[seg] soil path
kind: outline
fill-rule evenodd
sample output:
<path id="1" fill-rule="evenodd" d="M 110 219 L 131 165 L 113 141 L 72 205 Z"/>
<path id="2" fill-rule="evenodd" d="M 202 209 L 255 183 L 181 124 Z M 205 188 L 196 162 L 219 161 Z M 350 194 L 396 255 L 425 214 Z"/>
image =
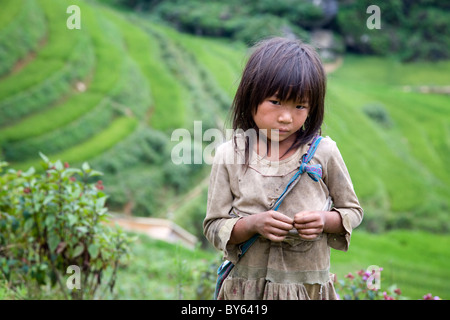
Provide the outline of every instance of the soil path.
<path id="1" fill-rule="evenodd" d="M 343 58 L 344 57 L 340 56 L 334 62 L 326 63 L 324 65 L 325 72 L 328 74 L 333 72 L 339 68 L 343 63 Z"/>

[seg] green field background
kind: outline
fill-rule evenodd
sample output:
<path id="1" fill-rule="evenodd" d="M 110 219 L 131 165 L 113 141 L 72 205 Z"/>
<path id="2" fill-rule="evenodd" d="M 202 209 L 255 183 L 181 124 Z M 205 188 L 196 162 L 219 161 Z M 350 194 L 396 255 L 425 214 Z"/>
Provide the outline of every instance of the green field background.
<path id="1" fill-rule="evenodd" d="M 49 0 L 2 0 L 0 14 L 0 160 L 6 160 L 13 168 L 25 170 L 31 166 L 40 167 L 39 152 L 76 166 L 86 161 L 104 173 L 105 190 L 110 196 L 108 203 L 111 210 L 122 212 L 128 203 L 133 205 L 132 215 L 170 219 L 198 237 L 200 247 L 192 252 L 179 247 L 142 238 L 135 244 L 133 260 L 119 271 L 118 299 L 172 299 L 197 297 L 188 279 L 202 276 L 195 273 L 195 265 L 207 262 L 219 263 L 219 256 L 204 240 L 201 227 L 206 207 L 207 179 L 210 167 L 206 165 L 177 167 L 170 162 L 171 134 L 176 128 L 185 128 L 192 133 L 194 121 L 202 121 L 203 129 L 226 127 L 229 108 L 248 54 L 247 45 L 237 41 L 195 36 L 179 32 L 160 21 L 132 11 L 102 4 L 109 1 L 75 1 L 81 11 L 81 30 L 66 28 L 68 2 Z M 393 58 L 346 54 L 337 69 L 328 75 L 325 121 L 322 132 L 337 142 L 352 178 L 356 192 L 365 211 L 364 222 L 354 232 L 349 252 L 332 252 L 332 271 L 340 277 L 375 264 L 382 267 L 382 288 L 396 284 L 408 298 L 417 299 L 430 292 L 444 299 L 450 299 L 450 172 L 448 168 L 450 152 L 450 94 L 430 93 L 428 89 L 450 86 L 450 61 L 402 63 Z M 187 264 L 194 274 L 175 275 Z M 200 193 L 189 193 L 196 186 L 200 186 Z"/>

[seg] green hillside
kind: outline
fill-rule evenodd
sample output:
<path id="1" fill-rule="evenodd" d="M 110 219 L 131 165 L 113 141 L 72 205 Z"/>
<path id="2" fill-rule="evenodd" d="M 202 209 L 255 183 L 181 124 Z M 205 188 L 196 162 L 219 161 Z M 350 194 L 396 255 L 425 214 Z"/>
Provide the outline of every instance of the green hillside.
<path id="1" fill-rule="evenodd" d="M 146 200 L 144 194 L 166 189 L 168 199 L 189 189 L 189 185 L 207 174 L 208 168 L 199 171 L 199 166 L 178 167 L 170 163 L 171 133 L 176 128 L 185 128 L 192 132 L 195 119 L 203 121 L 203 130 L 213 127 L 222 128 L 246 56 L 246 47 L 238 42 L 197 37 L 181 33 L 138 14 L 112 9 L 92 1 L 80 1 L 82 29 L 69 30 L 66 26 L 66 3 L 47 0 L 7 1 L 3 3 L 2 15 L 6 17 L 0 26 L 0 52 L 2 56 L 0 72 L 0 154 L 15 167 L 24 169 L 32 165 L 38 167 L 38 152 L 76 164 L 86 160 L 105 172 L 106 186 L 110 185 L 111 204 L 119 209 L 131 200 L 137 215 L 165 215 L 162 197 Z M 366 210 L 366 226 L 378 230 L 400 227 L 440 231 L 449 231 L 448 213 L 450 188 L 450 172 L 446 167 L 446 158 L 450 153 L 449 95 L 427 94 L 404 89 L 428 85 L 440 86 L 448 85 L 449 62 L 404 64 L 384 58 L 364 58 L 346 55 L 343 65 L 329 76 L 326 117 L 324 131 L 337 141 L 350 170 L 358 194 Z M 149 179 L 149 183 L 132 178 L 136 173 Z M 180 173 L 186 177 L 185 181 L 180 180 Z"/>
<path id="2" fill-rule="evenodd" d="M 425 94 L 414 91 L 417 86 L 447 86 L 450 80 L 444 75 L 450 72 L 450 62 L 403 65 L 391 60 L 378 58 L 359 58 L 347 56 L 342 67 L 329 77 L 328 104 L 325 131 L 338 142 L 350 171 L 357 192 L 366 208 L 367 218 L 366 223 L 373 223 L 375 228 L 383 224 L 389 228 L 419 227 L 426 230 L 449 231 L 448 219 L 450 186 L 450 172 L 447 167 L 450 150 L 450 95 Z"/>
<path id="3" fill-rule="evenodd" d="M 210 168 L 207 164 L 176 166 L 171 160 L 172 149 L 179 141 L 171 141 L 172 132 L 178 128 L 185 128 L 194 136 L 194 121 L 202 121 L 202 129 L 223 128 L 247 53 L 247 48 L 242 42 L 216 38 L 201 37 L 182 33 L 154 18 L 122 8 L 106 6 L 107 1 L 76 0 L 81 12 L 81 30 L 66 28 L 69 2 L 50 0 L 1 0 L 0 8 L 0 161 L 6 160 L 15 169 L 40 168 L 40 151 L 51 159 L 60 159 L 75 167 L 87 160 L 94 169 L 104 172 L 102 179 L 111 209 L 136 215 L 169 218 L 198 236 L 206 247 L 201 227 L 206 207 L 207 180 Z M 323 135 L 328 135 L 336 141 L 346 162 L 365 213 L 362 227 L 369 231 L 382 232 L 393 229 L 418 229 L 425 232 L 446 233 L 450 232 L 450 171 L 448 167 L 450 152 L 450 94 L 436 92 L 450 85 L 450 61 L 405 63 L 386 57 L 345 55 L 341 67 L 329 74 Z M 191 154 L 200 152 L 209 142 L 201 146 L 191 140 Z M 441 264 L 437 264 L 433 281 L 444 276 Z M 344 270 L 343 261 L 338 255 L 339 271 Z M 380 253 L 378 243 L 371 252 Z M 199 192 L 189 193 L 195 186 Z"/>
<path id="4" fill-rule="evenodd" d="M 193 120 L 203 121 L 203 130 L 217 126 L 225 115 L 232 95 L 232 85 L 238 77 L 239 67 L 238 59 L 242 59 L 244 46 L 182 36 L 170 29 L 130 14 L 120 13 L 93 1 L 76 3 L 80 7 L 81 29 L 68 30 L 65 23 L 69 16 L 66 12 L 67 5 L 62 1 L 38 0 L 4 1 L 2 13 L 10 22 L 1 25 L 0 42 L 1 67 L 0 76 L 0 156 L 16 168 L 25 169 L 31 166 L 39 167 L 39 150 L 53 159 L 62 159 L 74 165 L 87 161 L 105 173 L 105 185 L 112 196 L 109 204 L 119 211 L 127 203 L 132 202 L 137 215 L 157 215 L 156 211 L 166 199 L 147 195 L 161 189 L 169 196 L 182 193 L 196 176 L 201 166 L 177 167 L 169 162 L 171 149 L 174 144 L 170 142 L 171 132 L 183 126 L 193 133 Z M 214 52 L 220 52 L 228 70 L 218 72 Z M 134 176 L 137 172 L 148 181 L 131 178 L 122 183 L 124 176 Z"/>

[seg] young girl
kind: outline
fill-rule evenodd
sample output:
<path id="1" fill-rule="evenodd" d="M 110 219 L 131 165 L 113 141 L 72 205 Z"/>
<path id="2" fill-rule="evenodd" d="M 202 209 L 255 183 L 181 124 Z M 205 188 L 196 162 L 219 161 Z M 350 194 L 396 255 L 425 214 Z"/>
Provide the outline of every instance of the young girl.
<path id="1" fill-rule="evenodd" d="M 315 171 L 316 175 L 302 173 L 297 183 L 286 196 L 276 212 L 272 206 L 302 165 L 302 158 L 320 133 L 324 115 L 324 105 L 326 78 L 320 59 L 314 49 L 298 40 L 271 38 L 260 43 L 256 46 L 244 70 L 232 107 L 233 128 L 235 132 L 233 139 L 223 144 L 217 149 L 211 172 L 206 217 L 204 221 L 204 231 L 207 238 L 216 248 L 224 252 L 224 258 L 236 264 L 218 292 L 218 299 L 336 299 L 330 268 L 330 248 L 347 251 L 352 230 L 360 224 L 363 214 L 346 167 L 335 142 L 328 137 L 322 139 L 308 165 L 321 169 Z M 241 245 L 256 234 L 260 235 L 240 259 Z M 256 132 L 254 140 L 247 132 Z"/>

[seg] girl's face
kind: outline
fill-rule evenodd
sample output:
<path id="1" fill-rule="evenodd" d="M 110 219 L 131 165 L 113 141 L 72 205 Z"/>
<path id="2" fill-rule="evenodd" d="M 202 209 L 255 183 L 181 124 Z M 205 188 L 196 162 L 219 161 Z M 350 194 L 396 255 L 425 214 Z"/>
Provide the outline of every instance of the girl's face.
<path id="1" fill-rule="evenodd" d="M 268 130 L 266 134 L 268 139 L 272 141 L 285 142 L 294 141 L 296 136 L 295 134 L 303 125 L 307 118 L 310 109 L 307 102 L 289 101 L 282 101 L 275 95 L 267 98 L 260 104 L 258 106 L 256 113 L 253 114 L 253 119 L 259 130 Z"/>

